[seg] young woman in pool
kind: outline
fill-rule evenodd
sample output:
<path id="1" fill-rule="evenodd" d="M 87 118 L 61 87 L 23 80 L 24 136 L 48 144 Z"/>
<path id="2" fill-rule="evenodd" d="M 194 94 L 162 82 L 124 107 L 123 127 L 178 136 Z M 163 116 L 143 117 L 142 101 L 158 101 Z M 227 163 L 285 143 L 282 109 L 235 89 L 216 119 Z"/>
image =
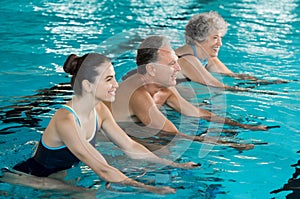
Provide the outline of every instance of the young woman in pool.
<path id="1" fill-rule="evenodd" d="M 195 15 L 191 18 L 185 28 L 185 36 L 186 44 L 176 49 L 175 51 L 179 59 L 178 62 L 180 65 L 182 70 L 179 79 L 186 78 L 190 80 L 207 86 L 225 88 L 223 89 L 230 90 L 247 91 L 250 89 L 229 86 L 222 83 L 214 77 L 211 73 L 217 73 L 241 79 L 253 80 L 262 84 L 284 83 L 285 82 L 280 80 L 271 82 L 264 80 L 260 80 L 255 77 L 245 74 L 236 74 L 226 67 L 224 63 L 219 60 L 218 55 L 220 48 L 222 45 L 222 37 L 227 33 L 228 24 L 218 13 L 211 11 Z"/>
<path id="2" fill-rule="evenodd" d="M 14 166 L 12 169 L 39 177 L 47 177 L 59 171 L 68 169 L 75 165 L 80 161 L 87 165 L 98 175 L 105 181 L 144 188 L 148 191 L 159 193 L 173 193 L 176 191 L 169 187 L 156 187 L 147 185 L 136 181 L 127 177 L 117 169 L 109 165 L 99 151 L 94 148 L 96 134 L 101 130 L 108 139 L 118 146 L 129 156 L 134 159 L 144 159 L 151 162 L 182 168 L 190 168 L 197 167 L 197 164 L 190 162 L 181 164 L 160 158 L 141 145 L 129 138 L 125 132 L 117 125 L 108 108 L 104 105 L 102 101 L 109 101 L 111 102 L 115 100 L 115 92 L 118 86 L 115 77 L 114 69 L 109 59 L 102 55 L 94 53 L 79 57 L 73 54 L 69 56 L 64 65 L 64 71 L 72 75 L 71 84 L 75 93 L 74 97 L 55 113 L 43 134 L 33 157 Z"/>

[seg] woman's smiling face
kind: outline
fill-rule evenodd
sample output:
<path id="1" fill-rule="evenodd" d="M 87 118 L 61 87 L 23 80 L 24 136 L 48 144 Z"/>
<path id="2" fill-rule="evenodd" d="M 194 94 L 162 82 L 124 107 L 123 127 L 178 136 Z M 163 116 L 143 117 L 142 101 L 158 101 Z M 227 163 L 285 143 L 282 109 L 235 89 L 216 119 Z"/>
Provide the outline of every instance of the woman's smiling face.
<path id="1" fill-rule="evenodd" d="M 204 41 L 200 43 L 200 44 L 207 54 L 211 57 L 217 57 L 218 55 L 219 50 L 222 45 L 223 32 L 217 30 L 208 35 Z"/>
<path id="2" fill-rule="evenodd" d="M 105 62 L 106 66 L 99 67 L 99 75 L 95 83 L 96 88 L 95 89 L 95 96 L 96 100 L 112 102 L 115 100 L 115 93 L 118 86 L 118 84 L 115 78 L 115 72 L 113 66 L 110 62 Z M 101 69 L 103 67 L 106 69 Z"/>

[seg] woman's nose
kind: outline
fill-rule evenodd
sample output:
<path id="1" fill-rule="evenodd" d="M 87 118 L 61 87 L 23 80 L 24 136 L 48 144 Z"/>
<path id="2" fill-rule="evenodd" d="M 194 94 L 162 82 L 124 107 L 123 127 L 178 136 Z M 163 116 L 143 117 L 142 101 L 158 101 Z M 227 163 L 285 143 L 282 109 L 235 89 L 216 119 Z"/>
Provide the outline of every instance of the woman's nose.
<path id="1" fill-rule="evenodd" d="M 120 87 L 119 86 L 118 81 L 117 83 L 116 79 L 114 79 L 114 84 L 112 85 L 116 88 Z"/>
<path id="2" fill-rule="evenodd" d="M 222 38 L 218 38 L 217 43 L 219 46 L 222 46 Z"/>

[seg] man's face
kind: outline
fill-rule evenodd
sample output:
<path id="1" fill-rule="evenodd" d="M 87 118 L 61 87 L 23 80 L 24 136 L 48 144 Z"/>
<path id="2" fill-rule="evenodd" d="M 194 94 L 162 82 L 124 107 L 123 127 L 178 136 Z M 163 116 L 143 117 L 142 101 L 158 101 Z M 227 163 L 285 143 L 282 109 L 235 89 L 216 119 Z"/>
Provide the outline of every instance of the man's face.
<path id="1" fill-rule="evenodd" d="M 175 86 L 176 84 L 176 78 L 177 74 L 181 69 L 178 63 L 177 62 L 178 58 L 175 53 L 171 47 L 162 47 L 159 51 L 158 50 L 159 58 L 157 62 L 153 63 L 152 64 L 154 68 L 155 76 L 155 82 L 159 83 L 161 85 L 166 87 Z"/>

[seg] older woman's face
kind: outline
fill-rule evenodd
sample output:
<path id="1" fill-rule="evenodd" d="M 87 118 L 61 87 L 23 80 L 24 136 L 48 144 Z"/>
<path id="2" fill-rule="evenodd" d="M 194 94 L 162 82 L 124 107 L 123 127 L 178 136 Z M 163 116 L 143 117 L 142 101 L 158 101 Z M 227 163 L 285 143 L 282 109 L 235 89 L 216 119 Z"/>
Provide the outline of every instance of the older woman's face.
<path id="1" fill-rule="evenodd" d="M 200 43 L 202 47 L 210 57 L 217 57 L 218 55 L 219 50 L 222 45 L 222 41 L 223 33 L 224 32 L 220 31 L 217 30 L 213 32 L 206 37 L 205 41 L 204 41 Z"/>

